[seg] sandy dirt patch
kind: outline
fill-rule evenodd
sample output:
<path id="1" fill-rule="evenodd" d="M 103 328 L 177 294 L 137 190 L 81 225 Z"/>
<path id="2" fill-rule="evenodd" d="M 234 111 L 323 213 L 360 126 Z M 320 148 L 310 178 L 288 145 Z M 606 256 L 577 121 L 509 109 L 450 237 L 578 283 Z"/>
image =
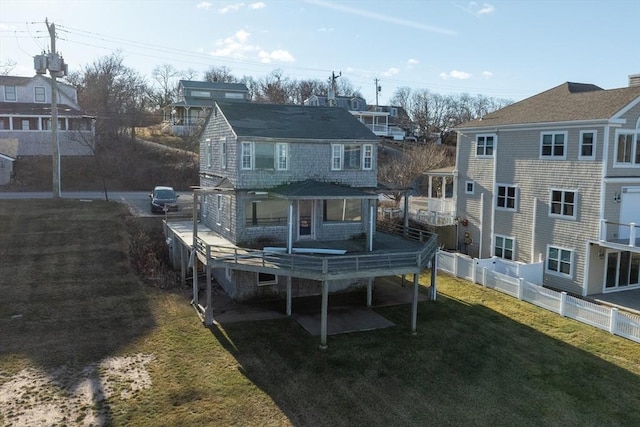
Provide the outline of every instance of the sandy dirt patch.
<path id="1" fill-rule="evenodd" d="M 63 366 L 50 373 L 33 367 L 25 369 L 12 376 L 5 376 L 0 372 L 0 424 L 8 427 L 46 425 L 100 426 L 105 424 L 108 408 L 105 400 L 112 397 L 129 399 L 139 391 L 151 387 L 151 378 L 145 366 L 154 360 L 154 355 L 137 354 L 133 356 L 108 358 L 99 363 L 88 365 L 80 369 L 73 369 Z"/>

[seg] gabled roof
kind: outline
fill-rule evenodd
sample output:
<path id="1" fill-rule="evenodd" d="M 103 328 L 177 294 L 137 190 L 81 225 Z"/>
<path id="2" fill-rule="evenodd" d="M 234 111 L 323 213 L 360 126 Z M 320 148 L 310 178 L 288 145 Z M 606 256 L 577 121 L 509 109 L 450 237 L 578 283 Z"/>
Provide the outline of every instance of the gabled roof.
<path id="1" fill-rule="evenodd" d="M 34 75 L 33 77 L 11 76 L 4 76 L 0 75 L 0 86 L 23 86 L 27 85 L 32 81 L 36 79 L 42 79 L 46 80 L 50 85 L 51 78 L 47 76 L 43 75 Z M 64 85 L 70 87 L 74 87 L 69 84 L 57 79 L 58 85 Z"/>
<path id="2" fill-rule="evenodd" d="M 634 100 L 640 96 L 640 86 L 636 86 L 607 90 L 591 84 L 585 84 L 567 82 L 556 87 L 491 113 L 481 118 L 470 121 L 457 126 L 458 129 L 502 126 L 507 125 L 578 121 L 597 120 L 606 120 L 611 118 L 618 112 Z"/>
<path id="3" fill-rule="evenodd" d="M 186 88 L 199 89 L 216 90 L 233 91 L 237 91 L 248 92 L 248 89 L 246 85 L 242 83 L 226 83 L 216 82 L 200 81 L 180 80 L 181 85 Z"/>
<path id="4" fill-rule="evenodd" d="M 306 106 L 286 104 L 270 104 L 226 102 L 217 102 L 218 107 L 238 137 L 253 137 L 318 140 L 360 140 L 377 141 L 378 137 L 347 110 L 335 107 Z"/>

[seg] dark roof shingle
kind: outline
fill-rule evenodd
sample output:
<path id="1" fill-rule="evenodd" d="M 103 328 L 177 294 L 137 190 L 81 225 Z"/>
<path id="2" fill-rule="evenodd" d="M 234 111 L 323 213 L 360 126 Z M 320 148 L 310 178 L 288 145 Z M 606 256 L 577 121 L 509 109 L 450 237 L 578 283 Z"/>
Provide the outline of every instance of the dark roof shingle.
<path id="1" fill-rule="evenodd" d="M 233 129 L 239 137 L 260 137 L 271 138 L 337 140 L 378 140 L 377 136 L 349 112 L 341 108 L 331 107 L 306 106 L 286 104 L 270 104 L 248 103 L 218 102 L 221 111 Z"/>

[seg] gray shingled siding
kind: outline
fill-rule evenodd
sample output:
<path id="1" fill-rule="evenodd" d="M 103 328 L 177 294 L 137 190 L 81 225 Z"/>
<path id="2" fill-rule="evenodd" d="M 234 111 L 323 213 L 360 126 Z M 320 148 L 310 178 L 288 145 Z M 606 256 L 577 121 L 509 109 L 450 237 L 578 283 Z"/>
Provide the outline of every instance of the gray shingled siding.
<path id="1" fill-rule="evenodd" d="M 373 158 L 373 170 L 354 170 L 331 171 L 331 142 L 321 143 L 299 142 L 289 142 L 289 170 L 284 171 L 270 170 L 241 170 L 237 183 L 238 187 L 247 189 L 268 188 L 282 184 L 310 179 L 348 185 L 355 187 L 367 187 L 372 188 L 377 185 L 376 159 L 377 155 L 377 145 L 373 144 L 374 151 Z M 249 139 L 244 142 L 251 142 Z"/>
<path id="2" fill-rule="evenodd" d="M 278 283 L 269 285 L 258 285 L 257 273 L 237 270 L 231 270 L 231 282 L 227 279 L 225 269 L 218 268 L 212 270 L 212 276 L 232 299 L 239 302 L 257 299 L 272 298 L 285 298 L 287 278 L 284 276 L 278 276 Z M 321 283 L 313 280 L 296 278 L 292 278 L 292 297 L 299 297 L 317 295 L 321 294 Z M 338 292 L 366 287 L 367 279 L 353 279 L 351 280 L 329 281 L 329 292 L 332 293 Z M 285 309 L 283 301 L 283 311 Z"/>
<path id="3" fill-rule="evenodd" d="M 601 153 L 596 157 L 596 161 L 577 160 L 580 129 L 566 129 L 558 128 L 553 131 L 568 131 L 567 160 L 539 160 L 541 130 L 525 130 L 517 132 L 499 131 L 496 151 L 498 158 L 495 183 L 518 186 L 517 212 L 494 210 L 493 233 L 515 239 L 515 259 L 526 263 L 546 257 L 547 244 L 574 250 L 573 278 L 569 279 L 545 273 L 545 284 L 572 292 L 581 292 L 585 261 L 585 240 L 597 239 L 600 199 L 601 169 Z M 477 226 L 480 218 L 479 203 L 481 191 L 485 193 L 485 221 L 483 241 L 483 256 L 488 257 L 493 253 L 491 234 L 491 212 L 495 203 L 492 193 L 494 189 L 492 178 L 492 160 L 475 158 L 475 134 L 462 135 L 459 146 L 459 160 L 458 213 L 461 218 L 469 218 L 470 226 L 461 228 L 461 232 L 470 231 L 475 242 L 479 237 Z M 551 188 L 578 191 L 577 220 L 550 217 L 548 212 Z M 466 195 L 464 182 L 468 180 L 475 181 L 475 195 Z M 533 204 L 537 197 L 537 217 L 533 218 Z M 535 245 L 532 252 L 532 234 L 535 222 Z M 603 132 L 601 127 L 598 131 L 599 142 Z"/>
<path id="4" fill-rule="evenodd" d="M 51 131 L 2 131 L 0 134 L 0 139 L 14 139 L 19 140 L 17 156 L 51 156 L 53 152 Z M 83 139 L 78 133 L 79 131 L 58 131 L 59 150 L 60 156 L 92 156 L 93 152 L 92 148 L 78 141 Z M 93 134 L 88 131 L 82 132 L 89 141 L 93 139 Z"/>

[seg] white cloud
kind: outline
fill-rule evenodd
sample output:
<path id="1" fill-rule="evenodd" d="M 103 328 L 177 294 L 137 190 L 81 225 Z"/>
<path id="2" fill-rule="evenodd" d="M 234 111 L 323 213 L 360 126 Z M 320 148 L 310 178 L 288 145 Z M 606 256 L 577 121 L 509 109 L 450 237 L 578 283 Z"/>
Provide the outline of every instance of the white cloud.
<path id="1" fill-rule="evenodd" d="M 262 63 L 281 62 L 295 62 L 294 56 L 288 51 L 281 49 L 270 51 L 265 50 L 259 46 L 250 43 L 251 33 L 244 30 L 239 30 L 234 34 L 222 40 L 216 41 L 216 49 L 210 53 L 212 56 L 239 59 L 246 59 L 249 57 L 257 57 Z"/>
<path id="2" fill-rule="evenodd" d="M 461 80 L 469 79 L 471 76 L 471 74 L 466 72 L 455 70 L 450 71 L 452 72 L 446 73 L 444 72 L 440 73 L 440 77 L 445 80 L 451 78 Z"/>
<path id="3" fill-rule="evenodd" d="M 413 58 L 410 58 L 407 62 L 408 65 L 415 65 L 419 64 L 419 61 Z"/>
<path id="4" fill-rule="evenodd" d="M 459 8 L 472 15 L 478 16 L 494 14 L 495 10 L 495 6 L 489 3 L 485 2 L 481 4 L 475 1 L 470 1 L 466 6 L 459 4 L 454 4 Z"/>
<path id="5" fill-rule="evenodd" d="M 483 3 L 482 7 L 477 11 L 477 14 L 480 15 L 491 14 L 495 11 L 495 7 L 492 5 L 488 3 Z"/>
<path id="6" fill-rule="evenodd" d="M 487 79 L 492 77 L 493 75 L 493 73 L 489 71 L 483 71 L 482 75 L 486 78 L 487 78 Z"/>
<path id="7" fill-rule="evenodd" d="M 237 4 L 232 4 L 222 8 L 217 11 L 222 14 L 227 14 L 225 13 L 236 11 L 243 7 L 246 4 L 242 3 L 235 3 Z"/>
<path id="8" fill-rule="evenodd" d="M 334 28 L 332 27 L 322 27 L 318 29 L 318 32 L 333 32 L 334 30 Z"/>
<path id="9" fill-rule="evenodd" d="M 395 67 L 392 67 L 388 69 L 388 70 L 381 73 L 382 76 L 387 77 L 395 76 L 395 75 L 399 74 L 400 70 L 399 69 Z"/>
<path id="10" fill-rule="evenodd" d="M 197 10 L 198 9 L 207 9 L 207 10 L 211 8 L 212 7 L 212 3 L 204 1 L 201 2 L 196 5 Z"/>
<path id="11" fill-rule="evenodd" d="M 266 8 L 266 4 L 262 2 L 257 2 L 255 3 L 251 3 L 249 7 L 254 10 Z"/>
<path id="12" fill-rule="evenodd" d="M 239 30 L 232 36 L 228 37 L 223 40 L 216 42 L 217 49 L 210 54 L 214 56 L 229 57 L 239 59 L 245 58 L 248 53 L 259 50 L 259 47 L 249 44 L 250 33 L 249 33 L 244 30 Z"/>
<path id="13" fill-rule="evenodd" d="M 295 60 L 293 56 L 287 51 L 283 50 L 277 50 L 269 52 L 262 50 L 258 53 L 259 59 L 260 57 L 261 62 L 265 63 L 278 62 L 294 62 Z"/>

